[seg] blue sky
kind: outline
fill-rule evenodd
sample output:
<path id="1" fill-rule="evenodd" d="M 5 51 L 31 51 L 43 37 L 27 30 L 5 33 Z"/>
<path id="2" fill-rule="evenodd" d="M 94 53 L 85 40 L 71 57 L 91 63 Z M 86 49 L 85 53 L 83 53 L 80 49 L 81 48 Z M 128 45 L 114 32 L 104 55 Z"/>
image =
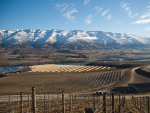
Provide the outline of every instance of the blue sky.
<path id="1" fill-rule="evenodd" d="M 123 33 L 139 35 L 150 35 L 150 0 L 0 0 L 0 29 L 5 29 L 3 30 L 12 29 L 44 29 L 46 30 L 51 29 L 72 30 L 95 31 L 103 31 L 117 33 Z"/>

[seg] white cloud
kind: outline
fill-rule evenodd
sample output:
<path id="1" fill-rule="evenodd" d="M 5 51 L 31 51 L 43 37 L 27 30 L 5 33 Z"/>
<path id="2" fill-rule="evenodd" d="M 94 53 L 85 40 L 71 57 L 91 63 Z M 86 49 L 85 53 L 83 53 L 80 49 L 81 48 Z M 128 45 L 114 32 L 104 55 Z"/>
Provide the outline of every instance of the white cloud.
<path id="1" fill-rule="evenodd" d="M 130 4 L 128 4 L 123 2 L 122 1 L 121 6 L 125 11 L 128 15 L 128 16 L 132 18 L 138 15 L 138 13 L 137 13 L 133 15 L 132 16 L 131 8 L 127 6 Z"/>
<path id="2" fill-rule="evenodd" d="M 146 7 L 148 8 L 147 14 L 146 12 L 145 14 L 141 16 L 141 19 L 146 19 L 144 18 L 150 17 L 150 8 L 149 10 L 150 6 Z"/>
<path id="3" fill-rule="evenodd" d="M 149 19 L 139 20 L 135 22 L 131 23 L 134 24 L 141 24 L 150 23 L 150 17 Z"/>
<path id="4" fill-rule="evenodd" d="M 108 15 L 106 19 L 108 20 L 113 16 L 110 15 Z"/>
<path id="5" fill-rule="evenodd" d="M 144 29 L 149 30 L 150 30 L 150 27 L 148 26 Z"/>
<path id="6" fill-rule="evenodd" d="M 86 16 L 85 23 L 86 24 L 91 24 L 92 15 L 90 14 L 87 18 Z"/>
<path id="7" fill-rule="evenodd" d="M 150 23 L 150 8 L 149 10 L 150 7 L 148 5 L 147 9 L 148 7 L 148 11 L 141 16 L 140 17 L 141 19 L 134 22 L 131 24 L 143 24 Z"/>
<path id="8" fill-rule="evenodd" d="M 94 9 L 98 10 L 97 11 L 95 15 L 96 16 L 97 16 L 99 12 L 104 8 L 97 6 L 92 9 Z"/>
<path id="9" fill-rule="evenodd" d="M 84 0 L 84 5 L 87 5 L 90 1 L 91 0 Z"/>
<path id="10" fill-rule="evenodd" d="M 61 16 L 66 18 L 67 19 L 69 20 L 67 21 L 75 22 L 76 17 L 74 16 L 72 16 L 72 14 L 78 12 L 74 6 L 74 4 L 59 4 L 59 3 L 54 7 L 59 10 L 60 10 L 60 12 L 62 15 Z M 64 14 L 62 14 L 62 13 L 63 13 Z"/>
<path id="11" fill-rule="evenodd" d="M 100 7 L 98 6 L 97 6 L 92 9 L 98 9 Z"/>
<path id="12" fill-rule="evenodd" d="M 106 15 L 109 11 L 109 9 L 105 10 L 101 15 L 102 16 Z"/>
<path id="13" fill-rule="evenodd" d="M 96 14 L 97 15 L 103 8 L 99 8 Z"/>
<path id="14" fill-rule="evenodd" d="M 66 4 L 61 10 L 60 13 L 61 13 L 67 9 L 67 7 L 68 7 L 70 6 Z"/>
<path id="15" fill-rule="evenodd" d="M 64 13 L 62 16 L 65 17 L 72 22 L 74 22 L 74 21 L 76 17 L 71 15 L 72 14 L 76 12 L 79 12 L 75 9 L 76 8 L 72 9 Z"/>
<path id="16" fill-rule="evenodd" d="M 114 20 L 114 23 L 117 25 L 121 24 L 119 20 Z"/>
<path id="17" fill-rule="evenodd" d="M 128 6 L 130 4 L 124 3 L 122 1 L 121 5 L 122 3 L 122 8 L 124 8 Z"/>
<path id="18" fill-rule="evenodd" d="M 63 5 L 64 4 L 60 4 L 58 3 L 55 7 L 55 8 L 60 9 Z"/>
<path id="19" fill-rule="evenodd" d="M 145 14 L 141 16 L 141 19 L 146 19 L 144 18 L 150 17 L 150 11 L 149 13 L 145 13 Z"/>

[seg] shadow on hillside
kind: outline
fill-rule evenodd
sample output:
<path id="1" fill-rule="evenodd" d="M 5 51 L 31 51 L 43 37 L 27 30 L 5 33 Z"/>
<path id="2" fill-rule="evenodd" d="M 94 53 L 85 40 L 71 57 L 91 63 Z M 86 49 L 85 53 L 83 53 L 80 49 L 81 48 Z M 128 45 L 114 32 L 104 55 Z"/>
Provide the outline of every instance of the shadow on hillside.
<path id="1" fill-rule="evenodd" d="M 141 68 L 137 68 L 139 69 L 135 70 L 136 73 L 142 76 L 144 76 L 150 78 L 150 72 L 147 72 L 141 69 Z"/>

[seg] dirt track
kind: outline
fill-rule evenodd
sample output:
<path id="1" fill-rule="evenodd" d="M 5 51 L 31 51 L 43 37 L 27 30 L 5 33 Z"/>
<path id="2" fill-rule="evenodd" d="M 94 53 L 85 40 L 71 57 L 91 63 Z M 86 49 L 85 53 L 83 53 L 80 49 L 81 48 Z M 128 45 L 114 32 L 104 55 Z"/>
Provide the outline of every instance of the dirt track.
<path id="1" fill-rule="evenodd" d="M 130 70 L 129 69 L 129 73 L 128 71 L 127 74 L 124 79 L 123 79 L 117 84 L 114 86 L 126 86 L 130 83 L 137 83 L 150 82 L 150 78 L 146 77 L 143 75 L 136 72 L 136 70 L 140 68 L 141 67 L 138 67 L 134 68 Z"/>
<path id="2" fill-rule="evenodd" d="M 127 70 L 126 75 L 125 77 L 116 84 L 112 86 L 105 88 L 97 89 L 96 91 L 100 90 L 101 91 L 110 91 L 110 89 L 114 88 L 112 87 L 116 87 L 119 86 L 117 87 L 124 86 L 128 86 L 129 83 L 137 83 L 150 82 L 150 77 L 147 77 L 140 73 L 140 74 L 135 71 L 141 67 L 137 67 L 132 69 Z M 89 91 L 88 94 L 95 93 L 95 91 Z M 82 92 L 82 94 L 88 93 L 86 92 Z"/>

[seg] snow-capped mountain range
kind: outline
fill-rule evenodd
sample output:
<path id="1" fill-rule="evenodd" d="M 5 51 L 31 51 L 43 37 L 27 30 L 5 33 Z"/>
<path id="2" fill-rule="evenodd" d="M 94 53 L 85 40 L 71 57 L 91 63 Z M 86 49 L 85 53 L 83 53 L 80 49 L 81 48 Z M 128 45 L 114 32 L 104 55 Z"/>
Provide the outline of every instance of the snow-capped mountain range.
<path id="1" fill-rule="evenodd" d="M 128 45 L 146 45 L 150 44 L 150 36 L 135 35 L 122 33 L 115 33 L 100 31 L 90 31 L 74 30 L 69 31 L 63 30 L 58 30 L 54 29 L 50 30 L 34 29 L 26 29 L 22 30 L 0 30 L 0 46 L 4 47 L 12 45 L 16 45 L 20 44 L 27 43 L 31 46 L 36 47 L 44 47 L 49 45 L 47 44 L 56 45 L 60 45 L 72 43 L 81 42 L 93 44 L 98 43 L 96 44 L 111 45 L 125 46 Z"/>

